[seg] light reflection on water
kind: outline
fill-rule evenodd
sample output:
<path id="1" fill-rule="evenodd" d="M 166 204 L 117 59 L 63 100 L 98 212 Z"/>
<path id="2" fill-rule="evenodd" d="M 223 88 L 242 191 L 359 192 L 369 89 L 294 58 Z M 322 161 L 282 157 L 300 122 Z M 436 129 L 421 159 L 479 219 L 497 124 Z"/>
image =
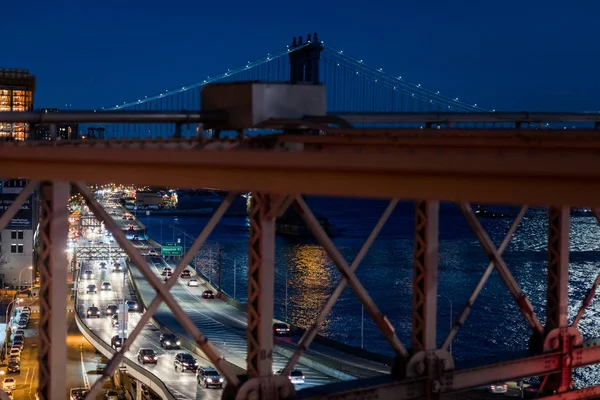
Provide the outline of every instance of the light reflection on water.
<path id="1" fill-rule="evenodd" d="M 357 274 L 381 310 L 393 323 L 401 340 L 410 347 L 413 223 L 412 205 L 401 204 L 392 217 L 358 269 Z M 288 269 L 288 318 L 290 322 L 303 327 L 310 325 L 339 279 L 339 273 L 321 248 L 313 243 L 304 243 L 277 237 L 275 305 L 277 317 L 285 319 L 285 270 Z M 453 342 L 453 356 L 459 360 L 485 357 L 526 348 L 529 329 L 497 274 L 493 272 L 476 302 L 472 312 Z M 458 314 L 489 262 L 474 236 L 455 207 L 443 206 L 441 211 L 440 238 L 439 293 L 452 301 L 454 316 Z M 541 322 L 545 320 L 547 245 L 547 217 L 544 210 L 529 210 L 526 218 L 517 230 L 504 254 L 505 261 L 524 291 L 528 295 Z M 569 315 L 572 320 L 600 268 L 600 230 L 592 217 L 573 217 L 571 233 L 570 296 Z M 333 240 L 350 264 L 387 203 L 340 200 L 325 201 L 319 206 L 339 232 Z M 247 249 L 247 226 L 244 218 L 226 218 L 219 225 L 207 245 L 214 257 L 219 247 L 223 250 L 223 285 L 226 292 L 233 293 L 233 260 L 236 260 L 236 297 L 242 301 L 246 299 Z M 347 287 L 320 330 L 322 334 L 355 346 L 360 346 L 361 306 L 351 289 Z M 364 341 L 366 349 L 385 354 L 394 354 L 365 312 Z M 580 324 L 584 338 L 600 337 L 600 301 L 594 301 Z M 497 246 L 501 243 L 513 219 L 481 219 L 482 223 Z M 448 333 L 450 318 L 450 303 L 441 296 L 438 302 L 438 343 L 442 342 Z M 181 218 L 177 221 L 164 220 L 191 234 L 197 234 L 207 220 L 200 218 Z M 600 369 L 595 367 L 578 370 L 577 378 L 588 383 L 600 383 Z M 151 236 L 158 238 L 159 223 L 156 218 L 149 226 Z M 218 276 L 215 268 L 211 276 Z"/>

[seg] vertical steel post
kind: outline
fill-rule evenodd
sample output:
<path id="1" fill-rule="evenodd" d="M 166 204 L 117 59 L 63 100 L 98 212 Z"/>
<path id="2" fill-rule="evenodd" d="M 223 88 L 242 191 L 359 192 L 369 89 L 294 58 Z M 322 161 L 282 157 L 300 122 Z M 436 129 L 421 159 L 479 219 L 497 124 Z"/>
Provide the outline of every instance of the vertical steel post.
<path id="1" fill-rule="evenodd" d="M 548 253 L 547 286 L 546 325 L 545 329 L 547 334 L 556 329 L 566 330 L 568 326 L 568 297 L 569 263 L 570 214 L 570 213 L 570 208 L 563 206 L 549 208 L 548 227 Z M 548 392 L 556 391 L 565 392 L 572 383 L 572 367 L 570 362 L 563 362 L 561 366 L 561 372 L 549 377 L 547 385 Z M 560 347 L 567 357 L 571 350 L 570 335 L 561 335 L 561 343 L 556 343 L 554 347 Z"/>
<path id="2" fill-rule="evenodd" d="M 269 215 L 271 204 L 271 195 L 263 193 L 253 193 L 251 198 L 250 221 L 248 287 L 247 313 L 248 317 L 247 338 L 247 370 L 250 378 L 268 376 L 272 375 L 273 334 L 272 329 L 274 294 L 274 259 L 275 237 L 275 218 Z"/>
<path id="3" fill-rule="evenodd" d="M 39 296 L 40 300 L 39 343 L 39 388 L 40 398 L 45 400 L 52 399 L 66 398 L 67 394 L 65 384 L 66 380 L 65 369 L 67 358 L 66 339 L 67 335 L 67 263 L 66 252 L 68 229 L 68 215 L 67 206 L 69 195 L 69 184 L 65 182 L 44 182 L 40 187 L 41 195 L 40 235 L 41 244 L 40 287 Z"/>
<path id="4" fill-rule="evenodd" d="M 415 226 L 413 272 L 412 332 L 412 344 L 414 352 L 425 350 L 432 350 L 436 348 L 436 315 L 437 311 L 438 239 L 439 209 L 439 202 L 418 201 L 415 207 Z"/>

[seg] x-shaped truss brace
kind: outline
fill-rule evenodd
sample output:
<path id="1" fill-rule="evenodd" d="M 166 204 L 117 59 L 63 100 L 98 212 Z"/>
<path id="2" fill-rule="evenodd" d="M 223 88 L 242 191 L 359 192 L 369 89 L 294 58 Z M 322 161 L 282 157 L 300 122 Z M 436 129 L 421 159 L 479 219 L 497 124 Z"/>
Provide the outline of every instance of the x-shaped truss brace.
<path id="1" fill-rule="evenodd" d="M 529 299 L 523 292 L 501 256 L 501 252 L 497 249 L 489 236 L 477 218 L 470 205 L 466 203 L 461 203 L 460 207 L 469 225 L 475 234 L 481 246 L 499 274 L 504 284 L 515 301 L 519 309 L 533 330 L 541 336 L 543 335 L 544 329 L 537 316 Z"/>
<path id="2" fill-rule="evenodd" d="M 592 302 L 595 296 L 597 288 L 600 284 L 600 273 L 598 273 L 592 285 L 586 294 L 585 298 L 583 299 L 582 304 L 579 309 L 571 325 L 571 327 L 577 328 L 580 321 L 584 315 L 586 310 Z M 593 209 L 592 213 L 598 224 L 600 224 L 600 209 Z"/>
<path id="3" fill-rule="evenodd" d="M 366 310 L 396 353 L 399 358 L 407 360 L 409 355 L 405 347 L 396 335 L 392 325 L 385 315 L 381 312 L 357 277 L 355 271 L 386 222 L 397 204 L 398 200 L 392 200 L 359 252 L 351 267 L 346 261 L 301 196 L 295 196 L 295 201 L 298 206 L 302 218 L 317 240 L 325 250 L 342 275 L 342 279 L 338 283 L 337 287 L 321 310 L 314 323 L 306 332 L 300 341 L 297 349 L 285 367 L 283 374 L 289 373 L 302 354 L 309 346 L 314 338 L 319 327 L 341 294 L 347 283 L 352 288 Z"/>
<path id="4" fill-rule="evenodd" d="M 465 322 L 477 298 L 495 267 L 496 265 L 494 261 L 490 261 L 490 262 L 469 298 L 468 299 L 461 312 L 456 319 L 442 346 L 442 350 L 448 350 L 450 345 L 454 339 L 460 328 Z M 523 206 L 511 225 L 502 242 L 497 251 L 500 257 L 504 251 L 508 246 L 516 230 L 520 224 L 529 206 Z"/>
<path id="5" fill-rule="evenodd" d="M 83 181 L 75 184 L 91 210 L 97 218 L 104 222 L 108 230 L 112 232 L 117 242 L 130 258 L 150 285 L 156 290 L 157 294 L 141 317 L 138 323 L 123 344 L 121 348 L 111 359 L 104 370 L 103 377 L 94 384 L 86 398 L 94 398 L 101 389 L 104 382 L 112 375 L 124 358 L 127 350 L 145 326 L 150 320 L 162 302 L 168 306 L 182 326 L 191 336 L 211 362 L 217 367 L 229 384 L 239 387 L 239 381 L 237 377 L 230 369 L 213 345 L 194 324 L 174 298 L 170 294 L 170 290 L 177 281 L 178 277 L 191 261 L 227 210 L 231 204 L 236 195 L 232 193 L 228 194 L 220 206 L 216 209 L 206 225 L 184 256 L 179 262 L 172 275 L 164 284 L 155 276 L 142 255 L 126 237 L 113 219 L 96 200 Z"/>

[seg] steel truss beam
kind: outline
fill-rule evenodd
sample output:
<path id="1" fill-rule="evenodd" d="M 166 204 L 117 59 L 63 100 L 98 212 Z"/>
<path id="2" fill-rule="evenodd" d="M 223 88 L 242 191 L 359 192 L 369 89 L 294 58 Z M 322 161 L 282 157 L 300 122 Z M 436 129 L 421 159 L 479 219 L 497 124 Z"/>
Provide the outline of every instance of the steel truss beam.
<path id="1" fill-rule="evenodd" d="M 453 393 L 497 382 L 516 380 L 528 376 L 541 376 L 560 372 L 562 359 L 565 355 L 561 352 L 550 352 L 545 354 L 467 369 L 444 373 L 441 378 L 443 383 L 440 387 L 440 393 Z M 338 383 L 317 388 L 311 395 L 311 390 L 299 392 L 300 399 L 311 400 L 339 400 L 343 394 L 343 400 L 361 400 L 367 398 L 395 399 L 402 400 L 422 399 L 425 393 L 423 389 L 426 378 L 417 378 L 395 381 L 390 377 L 362 379 L 354 385 L 344 382 L 344 384 L 352 388 L 351 392 L 345 393 Z M 600 338 L 587 341 L 573 350 L 573 368 L 578 368 L 594 364 L 600 363 Z M 570 398 L 568 393 L 559 398 Z M 584 388 L 579 394 L 587 392 Z M 571 398 L 586 398 L 576 396 Z"/>
<path id="2" fill-rule="evenodd" d="M 314 323 L 307 329 L 298 344 L 298 348 L 290 358 L 281 375 L 287 376 L 292 370 L 295 365 L 299 360 L 303 352 L 307 350 L 314 339 L 320 326 L 323 322 L 341 295 L 347 284 L 347 280 L 342 276 L 335 289 L 329 297 L 316 318 Z M 394 199 L 390 203 L 378 221 L 360 250 L 350 267 L 351 271 L 355 272 L 367 253 L 373 243 L 396 207 L 398 200 Z M 402 360 L 405 362 L 408 360 Z"/>
<path id="3" fill-rule="evenodd" d="M 98 219 L 104 222 L 106 227 L 112 232 L 117 242 L 125 251 L 133 263 L 152 287 L 156 290 L 157 295 L 145 312 L 131 334 L 127 337 L 119 351 L 115 354 L 106 367 L 102 377 L 92 387 L 88 397 L 93 398 L 102 388 L 103 382 L 107 380 L 118 367 L 132 343 L 139 334 L 163 301 L 171 310 L 176 318 L 212 363 L 220 370 L 227 382 L 235 387 L 239 386 L 239 380 L 231 371 L 224 360 L 209 340 L 197 328 L 170 293 L 170 289 L 176 282 L 180 273 L 187 266 L 227 209 L 236 195 L 229 194 L 224 201 L 217 209 L 199 236 L 179 263 L 171 278 L 163 285 L 154 274 L 144 258 L 118 227 L 116 223 L 97 201 L 84 183 L 75 184 L 83 196 L 90 209 Z"/>
<path id="4" fill-rule="evenodd" d="M 114 246 L 109 247 L 105 246 L 76 246 L 76 255 L 79 260 L 92 261 L 104 260 L 113 259 L 124 259 L 128 256 L 126 254 L 120 247 Z"/>
<path id="5" fill-rule="evenodd" d="M 70 190 L 70 184 L 63 182 L 44 182 L 41 187 L 40 241 L 42 245 L 40 275 L 40 287 L 39 296 L 40 302 L 39 341 L 39 397 L 44 400 L 64 398 L 68 395 L 66 389 L 65 361 L 67 357 L 67 350 L 65 338 L 67 337 L 67 320 L 66 316 L 67 302 L 67 260 L 65 252 L 68 232 L 68 213 L 67 206 Z"/>
<path id="6" fill-rule="evenodd" d="M 216 187 L 242 193 L 250 188 L 267 193 L 294 193 L 367 197 L 419 199 L 466 202 L 517 204 L 569 204 L 583 207 L 600 206 L 600 155 L 597 145 L 582 147 L 577 140 L 564 135 L 561 148 L 545 147 L 543 138 L 534 142 L 514 140 L 512 146 L 494 145 L 495 140 L 489 136 L 482 140 L 483 148 L 474 150 L 472 146 L 452 145 L 432 139 L 427 146 L 404 144 L 373 145 L 347 137 L 329 138 L 332 142 L 315 149 L 304 149 L 302 143 L 293 142 L 272 149 L 248 148 L 245 142 L 183 142 L 194 144 L 185 145 L 170 141 L 168 145 L 150 141 L 136 145 L 103 143 L 87 146 L 76 143 L 68 145 L 0 142 L 0 169 L 6 175 L 23 176 L 30 179 L 83 179 L 98 182 L 131 183 L 185 187 Z M 223 156 L 226 151 L 236 151 L 231 157 Z"/>
<path id="7" fill-rule="evenodd" d="M 494 261 L 490 262 L 465 305 L 463 309 L 456 319 L 452 328 L 442 346 L 442 350 L 448 350 L 453 340 L 461 326 L 464 324 L 477 298 L 495 267 Z M 528 208 L 527 206 L 523 206 L 510 227 L 498 250 L 499 257 L 509 245 L 511 239 L 522 220 Z"/>
<path id="8" fill-rule="evenodd" d="M 299 208 L 301 216 L 307 226 L 324 249 L 341 274 L 348 283 L 372 319 L 392 348 L 400 360 L 408 360 L 408 352 L 403 344 L 396 335 L 394 327 L 385 315 L 381 312 L 357 277 L 340 252 L 324 230 L 304 200 L 301 196 L 297 196 L 295 200 Z"/>
<path id="9" fill-rule="evenodd" d="M 534 332 L 540 335 L 540 337 L 544 335 L 544 330 L 537 316 L 529 299 L 522 291 L 518 283 L 507 266 L 487 233 L 475 215 L 470 205 L 465 203 L 461 203 L 460 207 L 469 225 L 475 234 L 482 248 L 491 261 L 494 265 L 507 289 L 521 312 Z"/>
<path id="10" fill-rule="evenodd" d="M 247 313 L 248 322 L 247 329 L 247 370 L 250 377 L 272 376 L 273 335 L 272 324 L 273 319 L 274 283 L 275 231 L 275 220 L 272 209 L 272 203 L 276 203 L 273 196 L 265 193 L 255 192 L 252 196 L 250 208 L 250 231 L 248 251 L 248 290 Z M 263 396 L 268 400 L 270 395 L 264 392 Z"/>
<path id="11" fill-rule="evenodd" d="M 547 335 L 556 329 L 558 335 L 551 347 L 555 349 L 560 348 L 566 357 L 571 357 L 570 353 L 572 345 L 570 335 L 558 334 L 563 331 L 567 331 L 568 323 L 569 262 L 570 226 L 570 207 L 550 207 L 548 214 L 548 256 L 547 279 L 546 324 L 545 329 Z M 551 375 L 546 385 L 549 391 L 563 393 L 573 384 L 572 369 L 570 362 L 561 362 L 561 374 Z"/>

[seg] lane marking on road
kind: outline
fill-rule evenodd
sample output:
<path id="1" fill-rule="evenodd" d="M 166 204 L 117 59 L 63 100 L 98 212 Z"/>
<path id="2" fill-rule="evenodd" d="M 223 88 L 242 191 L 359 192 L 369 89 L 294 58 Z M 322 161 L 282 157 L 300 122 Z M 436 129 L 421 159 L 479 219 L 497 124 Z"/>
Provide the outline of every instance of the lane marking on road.
<path id="1" fill-rule="evenodd" d="M 83 351 L 83 344 L 84 338 L 82 337 L 80 348 L 81 365 L 84 384 L 85 389 L 88 390 L 90 389 L 90 383 L 88 378 L 87 371 L 85 365 Z"/>

